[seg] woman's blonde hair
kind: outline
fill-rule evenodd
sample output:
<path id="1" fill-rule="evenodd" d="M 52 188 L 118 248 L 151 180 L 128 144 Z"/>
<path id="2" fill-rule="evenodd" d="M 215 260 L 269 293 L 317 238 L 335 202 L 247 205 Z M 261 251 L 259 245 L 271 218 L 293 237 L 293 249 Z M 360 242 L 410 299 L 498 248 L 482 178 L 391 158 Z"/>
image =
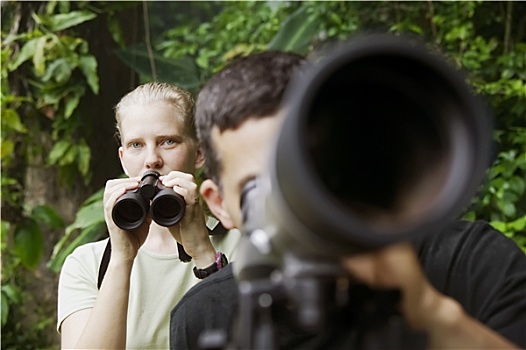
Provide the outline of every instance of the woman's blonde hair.
<path id="1" fill-rule="evenodd" d="M 169 103 L 184 120 L 185 130 L 190 137 L 197 142 L 197 137 L 194 120 L 195 102 L 194 98 L 189 92 L 171 84 L 159 82 L 151 82 L 139 86 L 124 96 L 114 108 L 116 123 L 116 138 L 121 142 L 120 129 L 122 118 L 121 112 L 123 108 L 129 107 L 137 104 L 144 105 L 156 102 L 164 102 Z"/>

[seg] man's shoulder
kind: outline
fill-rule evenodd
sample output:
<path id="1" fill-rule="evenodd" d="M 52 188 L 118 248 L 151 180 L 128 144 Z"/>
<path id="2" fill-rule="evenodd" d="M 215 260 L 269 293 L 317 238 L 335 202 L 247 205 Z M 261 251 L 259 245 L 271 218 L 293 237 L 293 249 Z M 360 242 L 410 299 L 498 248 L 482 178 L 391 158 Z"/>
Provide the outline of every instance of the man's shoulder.
<path id="1" fill-rule="evenodd" d="M 484 285 L 485 290 L 498 287 L 498 283 L 507 283 L 507 276 L 512 276 L 524 278 L 526 266 L 526 257 L 516 243 L 484 221 L 469 222 L 465 221 L 454 221 L 439 230 L 424 237 L 417 244 L 419 259 L 427 276 L 437 289 L 446 294 L 459 292 L 463 287 L 467 299 L 472 292 L 468 292 L 473 285 Z"/>
<path id="2" fill-rule="evenodd" d="M 173 314 L 177 309 L 195 304 L 203 305 L 209 303 L 214 300 L 220 300 L 225 296 L 229 298 L 235 298 L 237 294 L 237 285 L 233 273 L 232 267 L 233 263 L 231 263 L 222 269 L 196 284 L 188 291 L 172 311 Z"/>
<path id="3" fill-rule="evenodd" d="M 485 250 L 490 243 L 495 249 L 495 244 L 503 251 L 512 251 L 519 252 L 520 250 L 516 244 L 502 233 L 494 228 L 486 221 L 476 221 L 472 222 L 461 220 L 457 220 L 449 223 L 440 229 L 426 235 L 418 239 L 416 244 L 420 252 L 421 257 L 441 251 L 448 254 L 471 254 L 479 250 Z"/>

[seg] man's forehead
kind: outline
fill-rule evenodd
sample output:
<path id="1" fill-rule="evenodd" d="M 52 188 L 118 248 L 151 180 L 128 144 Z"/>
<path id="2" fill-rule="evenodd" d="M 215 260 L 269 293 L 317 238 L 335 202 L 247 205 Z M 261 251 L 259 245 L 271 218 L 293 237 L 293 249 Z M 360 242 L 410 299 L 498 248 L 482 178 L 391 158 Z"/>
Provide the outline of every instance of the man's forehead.
<path id="1" fill-rule="evenodd" d="M 283 107 L 274 113 L 267 115 L 261 116 L 263 115 L 258 115 L 250 116 L 246 118 L 238 124 L 234 126 L 230 127 L 225 127 L 223 126 L 219 127 L 217 123 L 213 124 L 211 134 L 221 135 L 226 132 L 230 132 L 233 133 L 239 131 L 244 128 L 247 124 L 258 124 L 262 120 L 280 120 L 282 121 L 285 117 L 287 108 Z"/>
<path id="2" fill-rule="evenodd" d="M 211 134 L 211 140 L 216 154 L 221 160 L 222 172 L 227 171 L 231 173 L 233 169 L 225 169 L 232 167 L 236 169 L 247 167 L 252 168 L 260 167 L 271 147 L 272 142 L 277 135 L 281 124 L 281 118 L 275 116 L 258 119 L 252 118 L 247 120 L 237 128 L 222 131 L 217 127 L 213 127 Z"/>

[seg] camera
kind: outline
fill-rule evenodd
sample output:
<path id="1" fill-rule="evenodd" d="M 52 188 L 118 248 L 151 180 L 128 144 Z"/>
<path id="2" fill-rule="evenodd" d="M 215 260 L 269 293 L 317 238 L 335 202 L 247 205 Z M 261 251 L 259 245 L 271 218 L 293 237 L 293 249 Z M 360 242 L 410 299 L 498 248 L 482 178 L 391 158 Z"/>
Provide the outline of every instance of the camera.
<path id="1" fill-rule="evenodd" d="M 318 332 L 331 320 L 327 310 L 340 305 L 341 290 L 353 285 L 340 264 L 341 257 L 376 250 L 397 242 L 413 240 L 436 232 L 461 213 L 476 193 L 490 163 L 491 139 L 491 114 L 489 108 L 474 94 L 466 83 L 466 77 L 438 54 L 416 39 L 379 34 L 357 37 L 328 51 L 306 70 L 295 76 L 287 89 L 284 102 L 286 117 L 280 132 L 272 146 L 265 172 L 244 187 L 241 204 L 245 231 L 239 246 L 234 273 L 239 282 L 240 304 L 236 344 L 240 348 L 275 348 L 277 334 L 266 322 L 269 307 L 260 306 L 261 296 L 271 296 L 274 304 L 281 302 L 289 308 L 294 323 L 307 332 Z"/>
<path id="2" fill-rule="evenodd" d="M 177 224 L 184 217 L 186 203 L 183 197 L 175 192 L 170 188 L 165 187 L 159 180 L 160 175 L 157 171 L 151 170 L 147 170 L 142 177 L 139 186 L 136 190 L 128 191 L 116 201 L 112 211 L 112 216 L 113 220 L 118 227 L 124 230 L 133 230 L 141 226 L 145 220 L 148 210 L 152 218 L 157 224 L 167 227 Z"/>

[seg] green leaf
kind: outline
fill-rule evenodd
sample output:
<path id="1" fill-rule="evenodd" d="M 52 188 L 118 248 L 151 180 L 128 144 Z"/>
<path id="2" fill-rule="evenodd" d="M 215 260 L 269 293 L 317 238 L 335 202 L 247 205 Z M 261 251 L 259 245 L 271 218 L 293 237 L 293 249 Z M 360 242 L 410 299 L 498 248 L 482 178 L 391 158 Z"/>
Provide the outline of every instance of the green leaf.
<path id="1" fill-rule="evenodd" d="M 69 119 L 78 105 L 80 101 L 80 95 L 76 93 L 71 93 L 73 94 L 68 95 L 65 100 L 64 117 L 65 119 Z"/>
<path id="2" fill-rule="evenodd" d="M 2 220 L 0 222 L 0 227 L 1 245 L 3 251 L 4 245 L 6 242 L 7 236 L 11 225 L 10 222 Z"/>
<path id="3" fill-rule="evenodd" d="M 78 150 L 78 146 L 73 144 L 68 149 L 66 153 L 59 159 L 58 164 L 62 166 L 73 164 L 76 158 L 77 158 Z"/>
<path id="4" fill-rule="evenodd" d="M 88 206 L 93 205 L 100 202 L 100 204 L 102 204 L 103 198 L 103 196 L 105 188 L 103 187 L 94 193 L 83 202 L 81 208 Z M 123 178 L 127 178 L 127 176 L 123 174 L 122 177 Z"/>
<path id="5" fill-rule="evenodd" d="M 308 14 L 306 6 L 299 8 L 296 12 L 289 16 L 284 22 L 276 35 L 268 45 L 268 50 L 275 50 L 290 51 L 302 54 L 306 53 L 313 37 L 317 33 L 319 25 L 318 19 L 314 16 Z"/>
<path id="6" fill-rule="evenodd" d="M 500 231 L 504 233 L 506 232 L 506 223 L 501 221 L 494 221 L 490 222 L 490 223 L 495 229 Z"/>
<path id="7" fill-rule="evenodd" d="M 14 147 L 14 143 L 10 140 L 6 140 L 2 139 L 1 142 L 1 159 L 3 160 L 13 155 Z"/>
<path id="8" fill-rule="evenodd" d="M 68 13 L 55 15 L 50 18 L 50 30 L 55 31 L 60 31 L 77 25 L 90 20 L 98 16 L 94 13 L 89 11 L 73 11 Z"/>
<path id="9" fill-rule="evenodd" d="M 107 22 L 109 31 L 112 36 L 113 40 L 118 44 L 120 48 L 124 48 L 125 46 L 125 41 L 122 29 L 117 18 L 113 13 L 109 13 L 107 16 Z"/>
<path id="10" fill-rule="evenodd" d="M 1 115 L 2 118 L 1 123 L 3 131 L 11 130 L 22 133 L 26 133 L 27 129 L 22 122 L 19 114 L 14 109 L 10 108 L 2 108 Z"/>
<path id="11" fill-rule="evenodd" d="M 506 201 L 500 201 L 498 202 L 498 206 L 502 211 L 502 212 L 506 217 L 511 218 L 515 216 L 516 212 L 516 208 L 514 203 Z"/>
<path id="12" fill-rule="evenodd" d="M 42 76 L 42 81 L 46 82 L 52 79 L 59 84 L 63 84 L 68 82 L 71 76 L 72 70 L 74 67 L 68 63 L 68 61 L 64 58 L 60 58 L 53 61 L 48 65 L 45 73 L 43 77 Z"/>
<path id="13" fill-rule="evenodd" d="M 99 79 L 97 71 L 97 61 L 95 57 L 90 55 L 80 56 L 79 66 L 87 80 L 88 84 L 93 92 L 94 94 L 98 94 L 99 90 Z"/>
<path id="14" fill-rule="evenodd" d="M 7 298 L 10 302 L 12 304 L 18 304 L 22 303 L 23 298 L 22 297 L 22 293 L 19 287 L 10 283 L 7 284 L 3 285 L 2 286 L 1 291 Z"/>
<path id="15" fill-rule="evenodd" d="M 52 256 L 47 265 L 50 269 L 56 273 L 59 272 L 67 256 L 75 249 L 79 246 L 103 238 L 106 231 L 106 226 L 105 222 L 98 222 L 81 230 L 78 236 L 69 244 L 67 244 L 72 235 L 64 235 L 57 245 L 56 245 Z"/>
<path id="16" fill-rule="evenodd" d="M 157 80 L 174 84 L 182 88 L 191 90 L 201 86 L 199 71 L 194 61 L 188 57 L 177 59 L 168 59 L 154 52 L 153 56 L 155 63 L 158 77 L 153 77 L 151 72 L 149 55 L 144 45 L 139 45 L 115 51 L 118 57 L 125 63 L 138 73 L 143 76 L 145 80 Z"/>
<path id="17" fill-rule="evenodd" d="M 43 254 L 44 244 L 43 235 L 40 228 L 36 222 L 32 220 L 29 220 L 22 224 L 15 229 L 14 244 L 14 250 L 16 255 L 20 258 L 23 265 L 30 269 L 36 268 Z"/>
<path id="18" fill-rule="evenodd" d="M 103 200 L 104 188 L 101 188 L 87 199 L 81 206 L 76 215 L 75 221 L 66 228 L 64 236 L 55 244 L 51 258 L 47 265 L 54 271 L 59 272 L 64 260 L 76 247 L 84 242 L 92 241 L 97 238 L 101 238 L 106 231 L 106 225 L 104 217 Z M 77 230 L 81 230 L 79 236 L 70 243 L 74 234 Z"/>
<path id="19" fill-rule="evenodd" d="M 53 147 L 48 157 L 48 164 L 50 165 L 59 164 L 59 163 L 72 146 L 73 145 L 69 142 L 64 140 L 59 140 Z"/>
<path id="20" fill-rule="evenodd" d="M 1 186 L 4 187 L 12 185 L 14 185 L 18 184 L 17 180 L 13 178 L 7 177 L 2 176 L 1 179 Z"/>
<path id="21" fill-rule="evenodd" d="M 526 215 L 524 215 L 524 216 L 513 221 L 508 223 L 508 227 L 512 229 L 517 232 L 522 231 L 526 228 Z"/>
<path id="22" fill-rule="evenodd" d="M 9 304 L 7 300 L 7 295 L 6 297 L 2 291 L 1 296 L 1 324 L 2 328 L 7 324 L 9 309 Z"/>
<path id="23" fill-rule="evenodd" d="M 77 161 L 78 159 L 78 166 L 79 170 L 82 175 L 86 175 L 89 171 L 89 168 L 91 156 L 91 151 L 89 147 L 86 143 L 84 139 L 83 139 L 79 145 L 78 148 Z"/>
<path id="24" fill-rule="evenodd" d="M 40 76 L 43 75 L 46 69 L 45 64 L 46 60 L 45 56 L 45 48 L 47 43 L 48 37 L 44 36 L 38 39 L 33 58 L 34 69 L 35 69 L 36 74 Z"/>
<path id="25" fill-rule="evenodd" d="M 49 206 L 45 205 L 40 205 L 33 208 L 31 215 L 34 220 L 38 222 L 42 222 L 52 228 L 58 229 L 64 227 L 64 223 L 62 219 L 58 213 L 54 209 Z"/>
<path id="26" fill-rule="evenodd" d="M 89 205 L 81 207 L 77 213 L 75 221 L 66 228 L 66 234 L 68 234 L 76 229 L 88 227 L 101 222 L 105 222 L 104 217 L 104 211 L 102 198 L 99 200 L 94 202 Z"/>
<path id="27" fill-rule="evenodd" d="M 13 62 L 11 62 L 8 66 L 9 71 L 13 71 L 17 69 L 20 65 L 34 56 L 40 38 L 35 38 L 26 42 L 16 57 Z"/>
<path id="28" fill-rule="evenodd" d="M 475 212 L 471 211 L 464 214 L 463 219 L 469 221 L 474 221 L 476 219 L 476 215 Z"/>
<path id="29" fill-rule="evenodd" d="M 510 189 L 516 193 L 516 194 L 521 195 L 526 191 L 526 180 L 518 176 L 513 176 L 513 177 L 509 179 L 509 181 Z"/>

